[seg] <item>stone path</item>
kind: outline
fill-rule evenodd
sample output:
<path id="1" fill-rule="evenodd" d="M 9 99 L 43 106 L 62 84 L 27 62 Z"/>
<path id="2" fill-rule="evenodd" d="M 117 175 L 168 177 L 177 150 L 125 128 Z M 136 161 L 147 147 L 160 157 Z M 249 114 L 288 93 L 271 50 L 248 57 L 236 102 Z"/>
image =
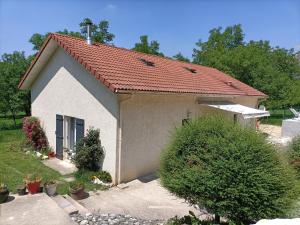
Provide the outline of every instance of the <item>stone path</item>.
<path id="1" fill-rule="evenodd" d="M 78 224 L 81 225 L 157 225 L 164 224 L 164 220 L 150 220 L 140 219 L 133 217 L 129 215 L 113 214 L 109 214 L 91 213 L 88 213 L 84 214 L 75 214 L 71 215 L 72 220 Z"/>
<path id="2" fill-rule="evenodd" d="M 65 175 L 70 174 L 76 171 L 77 169 L 74 164 L 73 164 L 70 162 L 62 160 L 60 160 L 56 158 L 50 158 L 52 159 L 44 160 L 42 161 L 44 165 L 45 165 L 59 172 L 60 174 Z"/>

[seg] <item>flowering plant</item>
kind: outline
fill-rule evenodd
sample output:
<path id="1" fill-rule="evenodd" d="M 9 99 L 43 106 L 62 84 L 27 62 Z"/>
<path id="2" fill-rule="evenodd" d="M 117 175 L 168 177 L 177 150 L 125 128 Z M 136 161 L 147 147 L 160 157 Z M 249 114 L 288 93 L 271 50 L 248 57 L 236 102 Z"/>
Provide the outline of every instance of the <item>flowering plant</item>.
<path id="1" fill-rule="evenodd" d="M 28 143 L 33 145 L 32 146 L 37 150 L 40 151 L 40 150 L 48 148 L 48 142 L 45 133 L 40 124 L 40 121 L 35 117 L 25 117 L 23 120 L 23 125 L 22 129 L 26 136 Z"/>
<path id="2" fill-rule="evenodd" d="M 35 174 L 29 174 L 25 176 L 24 181 L 27 185 L 33 183 L 37 183 L 41 182 L 42 178 L 38 175 L 34 173 Z"/>

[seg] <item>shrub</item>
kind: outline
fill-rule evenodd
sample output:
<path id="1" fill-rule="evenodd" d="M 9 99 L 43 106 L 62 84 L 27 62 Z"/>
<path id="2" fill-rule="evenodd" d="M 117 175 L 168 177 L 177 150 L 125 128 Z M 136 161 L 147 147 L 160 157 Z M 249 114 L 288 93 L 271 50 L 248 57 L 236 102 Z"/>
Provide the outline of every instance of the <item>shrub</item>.
<path id="1" fill-rule="evenodd" d="M 84 183 L 76 181 L 73 181 L 69 183 L 69 185 L 70 189 L 74 190 L 78 190 L 84 188 Z"/>
<path id="2" fill-rule="evenodd" d="M 288 150 L 288 156 L 290 164 L 294 167 L 299 171 L 300 171 L 300 137 L 295 137 L 290 144 Z"/>
<path id="3" fill-rule="evenodd" d="M 39 174 L 34 173 L 33 174 L 29 174 L 25 176 L 24 181 L 26 184 L 34 183 L 37 182 L 41 182 L 42 179 L 41 176 L 37 175 Z"/>
<path id="4" fill-rule="evenodd" d="M 180 197 L 185 198 L 190 204 L 196 204 L 200 207 L 205 207 L 209 212 L 214 213 L 216 218 L 222 216 L 227 218 L 237 224 L 247 224 L 253 221 L 263 218 L 271 218 L 284 215 L 292 204 L 292 199 L 297 197 L 294 190 L 295 184 L 295 177 L 293 171 L 288 167 L 287 163 L 282 162 L 273 146 L 267 143 L 263 137 L 252 130 L 236 125 L 232 122 L 221 117 L 202 117 L 198 119 L 190 122 L 175 131 L 173 135 L 170 143 L 162 154 L 160 173 L 162 184 L 173 193 Z"/>
<path id="5" fill-rule="evenodd" d="M 189 215 L 186 215 L 180 218 L 181 217 L 176 216 L 172 218 L 171 218 L 167 221 L 166 225 L 184 225 L 182 224 L 189 225 L 214 225 L 216 224 L 215 221 L 211 220 L 200 220 L 200 219 L 196 217 L 192 211 L 189 211 Z M 223 225 L 224 224 L 228 225 L 228 223 L 219 223 Z"/>
<path id="6" fill-rule="evenodd" d="M 97 176 L 100 180 L 106 183 L 110 183 L 112 182 L 112 178 L 109 172 L 105 171 L 100 171 Z"/>
<path id="7" fill-rule="evenodd" d="M 47 149 L 48 147 L 48 142 L 45 133 L 40 124 L 40 121 L 35 117 L 26 117 L 24 118 L 23 119 L 23 125 L 22 129 L 27 139 L 28 144 L 31 144 L 35 149 L 39 151 L 43 149 Z"/>
<path id="8" fill-rule="evenodd" d="M 100 163 L 104 156 L 104 151 L 99 137 L 100 135 L 100 131 L 98 130 L 92 129 L 88 129 L 86 137 L 83 137 L 76 145 L 76 153 L 74 157 L 73 156 L 73 160 L 77 168 L 81 169 L 85 169 L 89 170 L 96 171 L 100 169 Z"/>

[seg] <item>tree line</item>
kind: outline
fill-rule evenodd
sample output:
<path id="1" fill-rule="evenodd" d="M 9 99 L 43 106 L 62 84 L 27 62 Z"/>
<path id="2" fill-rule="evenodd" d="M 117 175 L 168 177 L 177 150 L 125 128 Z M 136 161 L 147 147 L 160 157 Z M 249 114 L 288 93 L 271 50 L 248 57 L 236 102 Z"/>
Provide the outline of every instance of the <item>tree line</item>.
<path id="1" fill-rule="evenodd" d="M 199 40 L 193 50 L 193 54 L 191 60 L 180 52 L 171 58 L 186 62 L 190 62 L 216 68 L 267 94 L 269 97 L 264 104 L 271 109 L 284 108 L 296 105 L 300 105 L 300 64 L 293 49 L 289 50 L 278 47 L 272 47 L 268 41 L 261 40 L 257 41 L 253 40 L 246 42 L 244 33 L 240 24 L 226 27 L 224 30 L 220 27 L 210 30 L 208 40 L 205 41 Z M 26 57 L 24 52 L 16 51 L 10 54 L 6 53 L 1 56 L 0 63 L 0 113 L 3 115 L 11 114 L 15 122 L 17 113 L 22 112 L 30 116 L 30 92 L 21 90 L 17 87 L 20 80 L 49 33 L 44 34 L 34 33 L 28 41 L 33 45 L 34 54 Z M 111 44 L 116 36 L 109 31 L 109 22 L 105 20 L 95 23 L 90 19 L 86 17 L 79 25 L 79 31 L 70 31 L 66 29 L 56 32 L 84 39 L 86 36 L 86 24 L 91 23 L 92 38 L 93 42 Z M 167 57 L 160 50 L 160 44 L 157 40 L 149 41 L 148 35 L 142 35 L 139 42 L 134 45 L 133 50 L 163 57 Z"/>

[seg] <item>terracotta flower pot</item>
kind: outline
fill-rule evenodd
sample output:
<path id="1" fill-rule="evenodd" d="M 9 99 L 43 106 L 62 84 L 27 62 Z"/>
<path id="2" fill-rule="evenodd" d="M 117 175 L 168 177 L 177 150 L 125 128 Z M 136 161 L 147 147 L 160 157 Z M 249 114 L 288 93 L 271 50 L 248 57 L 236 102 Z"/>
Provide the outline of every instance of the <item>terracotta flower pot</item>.
<path id="1" fill-rule="evenodd" d="M 9 190 L 7 189 L 3 190 L 1 190 L 0 193 L 0 203 L 3 203 L 7 201 L 9 194 Z"/>
<path id="2" fill-rule="evenodd" d="M 44 185 L 44 189 L 47 195 L 50 196 L 54 196 L 56 193 L 57 183 L 51 183 L 49 184 L 45 183 Z"/>
<path id="3" fill-rule="evenodd" d="M 32 194 L 38 193 L 40 189 L 40 181 L 38 182 L 27 183 L 27 188 L 29 193 Z"/>
<path id="4" fill-rule="evenodd" d="M 48 153 L 48 157 L 51 158 L 55 157 L 55 152 L 52 152 L 52 151 Z"/>
<path id="5" fill-rule="evenodd" d="M 82 187 L 75 189 L 69 188 L 69 193 L 72 198 L 76 200 L 79 200 L 84 198 L 84 187 Z"/>

